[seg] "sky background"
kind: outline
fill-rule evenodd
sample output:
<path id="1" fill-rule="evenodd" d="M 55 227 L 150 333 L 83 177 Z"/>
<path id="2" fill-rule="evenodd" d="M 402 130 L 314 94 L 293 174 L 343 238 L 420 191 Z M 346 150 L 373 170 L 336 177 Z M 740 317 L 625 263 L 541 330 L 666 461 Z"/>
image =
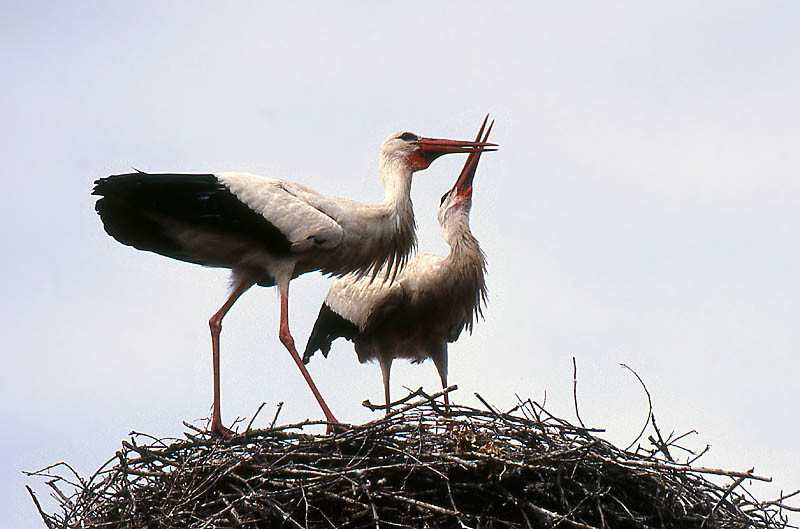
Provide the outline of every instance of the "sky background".
<path id="1" fill-rule="evenodd" d="M 695 431 L 690 447 L 712 446 L 702 464 L 774 476 L 774 483 L 751 488 L 763 500 L 800 487 L 798 353 L 800 346 L 800 148 L 800 4 L 793 2 L 505 2 L 284 3 L 239 2 L 221 7 L 218 2 L 4 3 L 0 26 L 3 205 L 0 211 L 3 367 L 0 373 L 0 516 L 11 527 L 42 527 L 23 485 L 32 484 L 48 510 L 54 507 L 43 482 L 20 473 L 66 460 L 85 476 L 111 457 L 131 430 L 179 437 L 183 420 L 197 421 L 211 413 L 211 356 L 207 322 L 226 297 L 227 271 L 206 269 L 125 247 L 106 235 L 93 209 L 92 181 L 102 176 L 131 171 L 207 172 L 239 170 L 297 181 L 324 192 L 375 203 L 383 197 L 376 161 L 378 145 L 391 131 L 409 130 L 423 135 L 471 139 L 487 111 L 496 121 L 492 136 L 502 149 L 483 157 L 476 179 L 471 224 L 488 257 L 489 303 L 484 321 L 450 348 L 450 382 L 460 385 L 455 401 L 479 407 L 474 391 L 502 409 L 522 398 L 544 399 L 551 412 L 574 421 L 571 357 L 577 358 L 580 413 L 586 424 L 607 429 L 605 437 L 623 448 L 637 435 L 647 415 L 647 400 L 637 380 L 620 363 L 635 369 L 648 386 L 662 433 Z M 275 289 L 254 288 L 228 313 L 222 334 L 223 418 L 250 417 L 262 402 L 268 403 L 255 425 L 265 426 L 282 400 L 281 422 L 322 417 L 317 405 L 278 339 L 278 299 Z M 376 417 L 359 403 L 383 399 L 378 366 L 358 364 L 350 343 L 340 342 L 326 361 L 316 356 L 309 369 L 339 420 L 359 423 Z M 415 176 L 413 193 L 422 252 L 446 253 L 436 220 L 438 200 L 460 171 L 463 157 L 449 155 Z M 304 345 L 331 280 L 310 273 L 292 283 L 290 310 L 293 336 Z M 434 366 L 395 363 L 392 394 L 402 396 L 402 387 L 438 389 Z"/>

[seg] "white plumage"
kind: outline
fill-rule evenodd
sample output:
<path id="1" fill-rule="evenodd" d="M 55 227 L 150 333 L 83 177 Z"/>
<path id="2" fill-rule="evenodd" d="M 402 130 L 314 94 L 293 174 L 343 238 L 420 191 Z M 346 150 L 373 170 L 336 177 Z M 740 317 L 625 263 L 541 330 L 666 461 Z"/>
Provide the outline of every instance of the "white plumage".
<path id="1" fill-rule="evenodd" d="M 214 405 L 211 432 L 227 436 L 233 433 L 222 425 L 220 408 L 219 343 L 222 319 L 238 298 L 253 285 L 279 286 L 281 301 L 279 338 L 291 355 L 320 405 L 329 423 L 337 422 L 298 356 L 288 325 L 288 288 L 292 278 L 314 270 L 339 276 L 352 272 L 362 275 L 384 268 L 389 276 L 401 268 L 416 243 L 415 223 L 410 194 L 413 172 L 427 168 L 437 157 L 447 153 L 474 152 L 487 146 L 476 142 L 424 138 L 408 132 L 391 134 L 379 148 L 379 165 L 385 189 L 385 199 L 379 204 L 366 204 L 322 194 L 296 183 L 241 173 L 199 174 L 156 174 L 136 173 L 112 176 L 97 180 L 93 193 L 101 196 L 95 206 L 108 233 L 124 244 L 170 257 L 207 266 L 223 267 L 232 269 L 232 292 L 224 304 L 210 319 L 214 368 Z"/>
<path id="2" fill-rule="evenodd" d="M 340 199 L 333 199 L 298 184 L 249 174 L 229 172 L 218 174 L 218 179 L 241 201 L 266 218 L 292 242 L 293 249 L 301 251 L 311 247 L 318 240 L 324 241 L 322 246 L 328 248 L 337 247 L 342 238 L 344 229 L 331 214 L 335 214 L 335 207 Z M 305 244 L 306 248 L 297 248 Z"/>
<path id="3" fill-rule="evenodd" d="M 486 300 L 485 272 L 486 264 L 484 255 L 469 228 L 469 215 L 471 207 L 472 183 L 480 155 L 478 151 L 470 155 L 453 188 L 443 196 L 438 217 L 444 237 L 451 249 L 446 257 L 426 254 L 413 257 L 393 282 L 381 282 L 356 274 L 350 274 L 336 281 L 326 297 L 305 349 L 304 362 L 308 362 L 316 350 L 321 350 L 326 357 L 333 340 L 342 337 L 352 340 L 360 362 L 378 360 L 382 370 L 387 410 L 390 402 L 389 379 L 392 362 L 396 358 L 406 358 L 419 363 L 430 357 L 437 367 L 443 386 L 447 385 L 447 343 L 455 341 L 466 327 L 470 332 Z M 485 124 L 485 120 L 476 140 L 480 140 Z M 491 129 L 491 124 L 483 139 L 485 143 Z"/>

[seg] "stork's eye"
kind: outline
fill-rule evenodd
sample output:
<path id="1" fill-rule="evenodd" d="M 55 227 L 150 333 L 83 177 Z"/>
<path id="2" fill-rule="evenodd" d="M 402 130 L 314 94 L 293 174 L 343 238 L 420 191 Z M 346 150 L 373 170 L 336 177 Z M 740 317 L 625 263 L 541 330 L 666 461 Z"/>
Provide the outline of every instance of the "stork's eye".
<path id="1" fill-rule="evenodd" d="M 440 203 L 440 207 L 441 207 L 447 198 L 449 194 L 449 190 L 448 192 L 444 194 L 441 198 Z"/>
<path id="2" fill-rule="evenodd" d="M 405 132 L 399 136 L 399 139 L 406 141 L 416 141 L 420 140 L 418 136 L 412 133 L 408 132 Z"/>

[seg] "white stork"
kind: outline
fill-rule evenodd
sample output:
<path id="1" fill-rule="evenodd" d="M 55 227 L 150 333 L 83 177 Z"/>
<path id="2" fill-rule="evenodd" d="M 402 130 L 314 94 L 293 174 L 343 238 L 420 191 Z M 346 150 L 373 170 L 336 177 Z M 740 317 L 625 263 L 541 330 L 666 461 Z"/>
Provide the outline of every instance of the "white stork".
<path id="1" fill-rule="evenodd" d="M 338 422 L 326 404 L 296 351 L 288 320 L 288 296 L 290 279 L 311 271 L 340 276 L 351 272 L 374 275 L 383 267 L 390 276 L 402 267 L 416 244 L 415 223 L 410 193 L 413 172 L 427 168 L 438 156 L 450 153 L 469 153 L 486 148 L 486 143 L 420 137 L 410 132 L 399 132 L 389 136 L 380 147 L 378 161 L 385 191 L 384 201 L 377 204 L 364 204 L 319 193 L 297 183 L 241 173 L 197 174 L 160 174 L 134 173 L 109 176 L 96 181 L 93 194 L 101 196 L 95 207 L 108 234 L 124 244 L 180 260 L 207 266 L 232 269 L 232 290 L 224 304 L 209 320 L 212 340 L 214 401 L 211 432 L 228 438 L 234 433 L 222 425 L 220 403 L 220 336 L 222 319 L 239 297 L 253 285 L 278 286 L 280 294 L 280 316 L 279 339 L 290 353 L 322 409 L 330 426 Z"/>
<path id="2" fill-rule="evenodd" d="M 471 332 L 474 322 L 482 313 L 487 294 L 485 280 L 486 260 L 477 240 L 471 233 L 469 225 L 473 180 L 481 152 L 477 151 L 470 154 L 453 188 L 443 195 L 437 217 L 444 237 L 451 249 L 447 257 L 425 254 L 412 257 L 393 282 L 376 282 L 353 273 L 335 282 L 324 301 L 306 347 L 303 360 L 306 364 L 317 349 L 327 357 L 333 341 L 342 336 L 352 341 L 360 363 L 377 359 L 382 371 L 387 415 L 390 402 L 389 376 L 394 358 L 407 358 L 416 364 L 430 357 L 437 368 L 443 387 L 447 386 L 448 355 L 447 343 L 456 341 L 464 328 Z M 486 122 L 484 120 L 475 142 L 481 139 Z M 481 142 L 487 142 L 491 124 Z M 449 407 L 449 400 L 445 394 L 445 403 Z"/>

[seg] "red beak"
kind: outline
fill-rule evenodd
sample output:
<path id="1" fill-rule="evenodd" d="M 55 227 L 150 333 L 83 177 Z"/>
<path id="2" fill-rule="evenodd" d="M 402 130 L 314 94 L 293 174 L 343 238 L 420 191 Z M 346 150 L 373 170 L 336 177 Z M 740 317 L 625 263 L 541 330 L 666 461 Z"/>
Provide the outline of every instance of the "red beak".
<path id="1" fill-rule="evenodd" d="M 460 174 L 454 186 L 459 197 L 471 197 L 472 191 L 472 184 L 480 157 L 484 149 L 477 149 L 470 153 Z M 486 143 L 494 123 L 493 120 L 484 136 L 481 138 L 488 119 L 488 113 L 481 126 L 476 138 L 476 144 L 479 143 L 482 145 L 494 145 L 496 144 Z"/>
<path id="2" fill-rule="evenodd" d="M 497 147 L 496 144 L 478 141 L 480 138 L 475 141 L 470 141 L 430 138 L 424 138 L 424 137 L 414 142 L 420 148 L 425 161 L 428 165 L 441 155 L 452 153 L 472 153 L 481 152 L 485 150 L 491 151 L 498 150 L 489 147 Z"/>

